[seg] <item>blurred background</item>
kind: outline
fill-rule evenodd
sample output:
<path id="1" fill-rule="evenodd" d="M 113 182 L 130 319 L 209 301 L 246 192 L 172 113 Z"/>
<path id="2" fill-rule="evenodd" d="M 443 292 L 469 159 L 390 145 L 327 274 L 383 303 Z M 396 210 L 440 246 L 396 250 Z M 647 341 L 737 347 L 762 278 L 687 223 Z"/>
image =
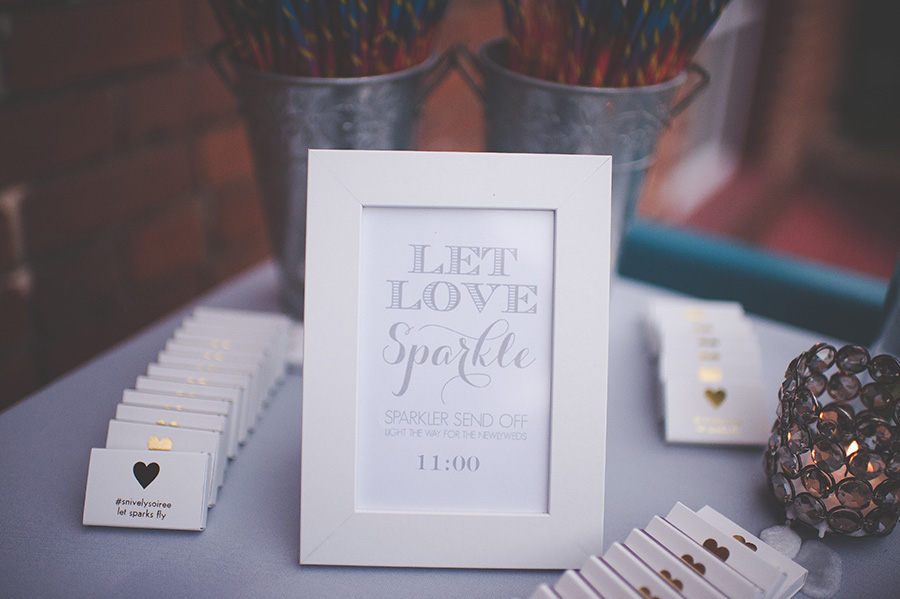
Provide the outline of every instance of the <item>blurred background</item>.
<path id="1" fill-rule="evenodd" d="M 0 410 L 189 300 L 270 256 L 246 135 L 233 98 L 209 65 L 209 50 L 223 36 L 206 0 L 0 0 Z M 702 48 L 697 60 L 713 75 L 709 88 L 663 135 L 639 205 L 641 217 L 712 234 L 882 280 L 889 279 L 900 251 L 900 41 L 892 27 L 900 21 L 900 4 L 891 0 L 732 0 Z M 427 100 L 421 117 L 419 150 L 483 150 L 483 118 L 479 99 L 454 71 Z M 439 31 L 439 50 L 461 42 L 474 51 L 484 42 L 504 35 L 499 0 L 452 0 Z"/>

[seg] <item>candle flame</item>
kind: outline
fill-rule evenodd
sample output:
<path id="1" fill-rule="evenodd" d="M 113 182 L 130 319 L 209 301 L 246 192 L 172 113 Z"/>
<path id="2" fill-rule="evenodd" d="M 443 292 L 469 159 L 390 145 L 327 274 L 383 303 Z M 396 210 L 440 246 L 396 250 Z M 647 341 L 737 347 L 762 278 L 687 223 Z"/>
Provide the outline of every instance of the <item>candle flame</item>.
<path id="1" fill-rule="evenodd" d="M 854 440 L 848 445 L 847 449 L 846 454 L 848 457 L 854 454 L 859 450 L 859 446 L 856 440 Z"/>

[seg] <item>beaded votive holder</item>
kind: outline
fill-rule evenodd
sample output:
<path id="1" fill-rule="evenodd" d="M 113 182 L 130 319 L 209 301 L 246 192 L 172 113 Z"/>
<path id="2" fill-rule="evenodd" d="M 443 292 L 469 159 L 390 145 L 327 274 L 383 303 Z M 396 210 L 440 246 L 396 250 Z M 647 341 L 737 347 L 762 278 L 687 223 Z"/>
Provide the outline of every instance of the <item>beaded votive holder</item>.
<path id="1" fill-rule="evenodd" d="M 827 532 L 849 536 L 886 535 L 892 531 L 900 515 L 900 360 L 886 353 L 872 357 L 862 346 L 848 345 L 838 350 L 826 343 L 819 343 L 793 360 L 788 367 L 780 389 L 777 416 L 765 455 L 764 466 L 773 495 L 784 507 L 788 521 L 804 523 L 818 530 L 820 537 Z"/>

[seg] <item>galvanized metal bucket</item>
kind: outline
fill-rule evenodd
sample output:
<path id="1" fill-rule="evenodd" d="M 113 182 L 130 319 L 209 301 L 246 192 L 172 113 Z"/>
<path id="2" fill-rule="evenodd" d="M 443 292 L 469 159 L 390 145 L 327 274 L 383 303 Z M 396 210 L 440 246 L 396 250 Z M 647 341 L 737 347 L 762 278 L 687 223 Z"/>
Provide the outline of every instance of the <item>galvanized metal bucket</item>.
<path id="1" fill-rule="evenodd" d="M 611 263 L 615 265 L 620 241 L 632 221 L 646 172 L 651 163 L 660 133 L 676 115 L 685 109 L 708 83 L 709 78 L 705 71 L 693 65 L 689 68 L 697 74 L 696 80 L 673 107 L 674 95 L 689 79 L 686 71 L 669 81 L 657 85 L 626 88 L 597 88 L 555 83 L 519 74 L 506 67 L 507 41 L 501 39 L 488 42 L 480 48 L 476 58 L 462 48 L 458 49 L 459 71 L 483 101 L 486 124 L 486 147 L 487 151 L 508 152 L 613 155 L 611 246 Z"/>
<path id="2" fill-rule="evenodd" d="M 254 161 L 256 178 L 262 197 L 270 243 L 279 265 L 282 305 L 295 316 L 303 318 L 307 175 L 308 149 L 340 149 L 393 150 L 414 149 L 419 111 L 423 102 L 453 66 L 452 53 L 448 52 L 405 70 L 382 75 L 353 78 L 317 78 L 289 76 L 262 72 L 232 63 L 233 79 L 223 63 L 223 49 L 213 51 L 213 64 L 237 98 L 239 109 L 246 122 Z"/>

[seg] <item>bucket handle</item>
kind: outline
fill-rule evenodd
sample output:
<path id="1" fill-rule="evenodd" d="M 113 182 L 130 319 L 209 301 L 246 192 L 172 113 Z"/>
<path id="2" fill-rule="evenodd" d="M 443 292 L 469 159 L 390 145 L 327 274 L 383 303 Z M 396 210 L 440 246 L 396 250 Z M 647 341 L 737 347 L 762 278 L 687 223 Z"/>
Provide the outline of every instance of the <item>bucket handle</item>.
<path id="1" fill-rule="evenodd" d="M 237 86 L 230 72 L 226 66 L 223 57 L 228 45 L 226 41 L 222 40 L 211 49 L 209 55 L 211 65 L 221 80 L 229 90 L 233 94 L 237 95 Z"/>
<path id="2" fill-rule="evenodd" d="M 443 51 L 439 56 L 435 63 L 424 76 L 424 85 L 417 98 L 416 104 L 422 104 L 445 78 L 454 67 L 456 63 L 456 51 L 455 47 L 450 47 Z"/>
<path id="3" fill-rule="evenodd" d="M 691 62 L 686 66 L 685 70 L 688 74 L 692 73 L 697 77 L 697 81 L 693 85 L 685 94 L 669 111 L 669 119 L 670 121 L 690 106 L 696 98 L 708 85 L 710 81 L 710 76 L 708 72 L 697 63 Z"/>
<path id="4" fill-rule="evenodd" d="M 437 87 L 446 77 L 456 64 L 456 48 L 452 47 L 441 53 L 435 63 L 425 75 L 425 84 L 417 99 L 417 103 L 422 103 Z M 237 85 L 224 60 L 224 54 L 228 47 L 227 42 L 223 40 L 216 44 L 210 51 L 209 56 L 211 65 L 224 84 L 233 94 L 237 95 Z"/>
<path id="5" fill-rule="evenodd" d="M 457 67 L 462 77 L 476 95 L 480 97 L 482 101 L 486 101 L 487 95 L 484 85 L 478 82 L 478 78 L 484 81 L 484 70 L 480 62 L 465 45 L 459 44 L 455 49 Z M 685 70 L 695 75 L 697 79 L 681 99 L 670 109 L 668 117 L 669 121 L 689 107 L 700 93 L 707 87 L 710 81 L 710 75 L 705 69 L 696 63 L 691 62 L 687 65 Z M 473 76 L 472 71 L 477 71 L 479 76 Z"/>
<path id="6" fill-rule="evenodd" d="M 479 72 L 477 77 L 483 81 L 485 76 L 483 67 L 477 57 L 472 54 L 468 47 L 463 44 L 458 44 L 455 49 L 455 62 L 461 76 L 471 89 L 483 102 L 487 102 L 487 95 L 486 90 L 483 84 L 478 82 L 477 78 L 473 76 L 469 69 Z"/>

